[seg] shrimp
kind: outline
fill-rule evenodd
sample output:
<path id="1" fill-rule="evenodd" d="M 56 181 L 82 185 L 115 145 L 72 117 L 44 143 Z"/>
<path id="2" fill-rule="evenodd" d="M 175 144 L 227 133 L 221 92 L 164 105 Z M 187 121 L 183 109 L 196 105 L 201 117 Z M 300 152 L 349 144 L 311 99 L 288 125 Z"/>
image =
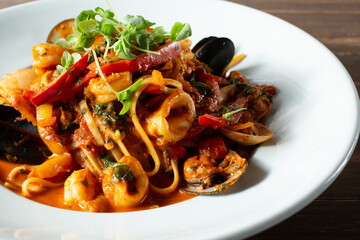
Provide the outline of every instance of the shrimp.
<path id="1" fill-rule="evenodd" d="M 82 208 L 87 211 L 105 211 L 107 207 L 107 202 L 105 198 L 101 195 L 97 196 L 97 182 L 95 178 L 88 169 L 82 169 L 73 172 L 67 179 L 64 185 L 64 200 L 65 204 L 70 205 L 78 204 Z"/>
<path id="2" fill-rule="evenodd" d="M 23 98 L 23 91 L 29 89 L 32 83 L 36 80 L 37 76 L 33 69 L 22 69 L 6 74 L 0 81 L 0 102 L 5 103 L 13 107 L 19 111 L 22 115 L 22 117 L 26 119 L 34 125 L 36 125 L 35 110 L 34 106 Z"/>
<path id="3" fill-rule="evenodd" d="M 61 58 L 63 54 L 63 53 L 66 49 L 60 46 L 57 46 L 49 44 L 38 44 L 32 48 L 33 60 L 33 67 L 36 68 L 47 68 L 61 64 Z"/>
<path id="4" fill-rule="evenodd" d="M 108 103 L 113 101 L 117 99 L 117 96 L 111 91 L 102 78 L 95 78 L 90 81 L 88 89 L 90 93 L 91 93 L 96 96 L 96 101 L 100 103 Z M 121 91 L 127 88 L 132 85 L 131 73 L 129 72 L 125 72 L 121 73 L 116 73 L 111 75 L 107 77 L 107 80 L 111 87 L 116 91 Z"/>
<path id="5" fill-rule="evenodd" d="M 127 165 L 130 169 L 134 178 L 133 177 L 133 181 L 121 180 L 114 175 L 117 166 L 112 167 L 108 167 L 104 172 L 104 176 L 102 184 L 103 191 L 109 203 L 116 206 L 127 207 L 135 206 L 141 203 L 142 200 L 144 199 L 148 192 L 149 186 L 149 180 L 146 173 L 136 158 L 129 156 L 125 156 L 120 159 L 119 166 L 125 166 Z"/>

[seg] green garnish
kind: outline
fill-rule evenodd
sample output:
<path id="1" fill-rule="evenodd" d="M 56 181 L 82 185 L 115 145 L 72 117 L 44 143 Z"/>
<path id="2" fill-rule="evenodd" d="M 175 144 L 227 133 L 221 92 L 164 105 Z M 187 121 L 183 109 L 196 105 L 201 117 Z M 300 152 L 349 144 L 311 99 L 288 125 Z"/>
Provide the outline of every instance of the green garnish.
<path id="1" fill-rule="evenodd" d="M 114 89 L 113 90 L 109 84 L 111 90 L 114 92 L 120 102 L 122 103 L 123 107 L 119 114 L 119 115 L 123 115 L 128 112 L 131 106 L 131 101 L 133 94 L 133 92 L 137 90 L 137 89 L 140 85 L 142 83 L 143 79 L 142 78 L 138 80 L 129 87 L 126 89 L 119 92 L 116 92 Z"/>
<path id="2" fill-rule="evenodd" d="M 22 168 L 20 168 L 19 171 L 20 174 L 25 174 L 26 172 L 26 170 Z"/>
<path id="3" fill-rule="evenodd" d="M 232 117 L 232 115 L 238 112 L 243 111 L 248 109 L 246 108 L 240 108 L 235 110 L 234 110 L 230 112 L 228 112 L 222 115 L 223 118 L 225 118 L 225 120 L 230 121 Z"/>
<path id="4" fill-rule="evenodd" d="M 123 107 L 119 114 L 119 115 L 123 115 L 127 113 L 129 110 L 131 106 L 131 99 L 133 95 L 133 92 L 137 90 L 137 89 L 140 85 L 142 83 L 143 79 L 139 79 L 129 87 L 119 92 L 115 91 L 110 85 L 106 79 L 102 72 L 98 61 L 96 52 L 93 49 L 92 52 L 94 56 L 95 62 L 100 75 L 105 82 L 108 87 L 116 96 L 118 100 L 122 103 Z"/>
<path id="5" fill-rule="evenodd" d="M 61 65 L 57 65 L 56 68 L 59 75 L 60 76 L 62 75 L 81 58 L 81 55 L 78 53 L 74 53 L 70 54 L 68 51 L 64 51 L 62 56 L 61 59 Z"/>
<path id="6" fill-rule="evenodd" d="M 197 89 L 200 94 L 208 97 L 212 97 L 214 93 L 213 92 L 210 87 L 206 84 L 199 82 L 195 81 L 191 81 L 190 84 Z"/>
<path id="7" fill-rule="evenodd" d="M 117 56 L 123 59 L 133 59 L 137 57 L 132 50 L 136 50 L 141 52 L 159 54 L 159 53 L 151 51 L 169 39 L 175 41 L 179 41 L 188 37 L 192 34 L 191 28 L 189 24 L 176 22 L 173 26 L 170 33 L 166 33 L 165 28 L 161 26 L 154 28 L 152 32 L 147 29 L 155 25 L 155 23 L 149 21 L 138 15 L 126 15 L 123 20 L 123 22 L 118 21 L 113 11 L 109 9 L 107 10 L 98 7 L 93 10 L 86 10 L 81 12 L 75 19 L 75 25 L 78 33 L 70 34 L 66 39 L 62 38 L 57 40 L 55 44 L 66 48 L 70 48 L 74 50 L 83 51 L 91 47 L 95 40 L 95 37 L 101 35 L 105 37 L 107 43 L 105 49 L 104 56 L 107 55 L 108 50 L 113 49 Z"/>
<path id="8" fill-rule="evenodd" d="M 115 183 L 117 178 L 118 180 L 123 181 L 131 182 L 135 181 L 135 178 L 129 166 L 125 163 L 113 162 L 112 156 L 108 155 L 105 157 L 101 159 L 104 161 L 105 165 L 106 168 L 111 167 L 113 167 L 113 175 L 112 182 Z"/>

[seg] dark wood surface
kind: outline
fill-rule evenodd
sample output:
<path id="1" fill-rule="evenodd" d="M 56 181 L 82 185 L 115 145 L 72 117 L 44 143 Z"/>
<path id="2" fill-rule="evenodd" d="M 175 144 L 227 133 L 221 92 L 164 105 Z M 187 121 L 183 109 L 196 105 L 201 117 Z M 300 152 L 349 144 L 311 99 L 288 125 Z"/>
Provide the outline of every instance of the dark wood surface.
<path id="1" fill-rule="evenodd" d="M 234 2 L 258 9 L 276 16 L 295 25 L 309 33 L 319 40 L 337 56 L 349 72 L 356 86 L 358 93 L 360 92 L 360 0 L 231 0 Z M 281 223 L 249 239 L 263 239 L 360 239 L 360 144 L 358 144 L 347 166 L 338 178 L 324 193 L 308 206 L 293 216 Z M 32 0 L 0 0 L 0 9 L 22 3 Z"/>

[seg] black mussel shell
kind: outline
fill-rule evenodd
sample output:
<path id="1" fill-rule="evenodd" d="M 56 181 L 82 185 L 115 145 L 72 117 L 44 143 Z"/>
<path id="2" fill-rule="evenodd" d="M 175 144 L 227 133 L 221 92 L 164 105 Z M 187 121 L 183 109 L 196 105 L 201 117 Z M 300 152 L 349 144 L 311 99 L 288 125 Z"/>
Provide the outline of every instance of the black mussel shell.
<path id="1" fill-rule="evenodd" d="M 195 54 L 195 58 L 202 62 L 207 64 L 209 68 L 213 70 L 212 74 L 220 76 L 231 61 L 234 56 L 235 50 L 234 44 L 230 39 L 223 37 L 220 38 L 214 37 L 203 38 L 198 44 L 196 44 L 192 50 Z"/>
<path id="2" fill-rule="evenodd" d="M 36 134 L 38 134 L 37 130 L 38 129 L 29 122 L 25 120 L 21 121 L 17 121 L 18 118 L 21 117 L 21 114 L 16 110 L 12 107 L 1 105 L 0 106 L 0 121 L 3 121 L 11 124 L 16 126 L 27 130 Z"/>
<path id="3" fill-rule="evenodd" d="M 24 164 L 40 164 L 46 160 L 50 152 L 44 144 L 39 136 L 31 132 L 6 122 L 0 121 L 0 159 L 3 160 L 15 163 Z"/>

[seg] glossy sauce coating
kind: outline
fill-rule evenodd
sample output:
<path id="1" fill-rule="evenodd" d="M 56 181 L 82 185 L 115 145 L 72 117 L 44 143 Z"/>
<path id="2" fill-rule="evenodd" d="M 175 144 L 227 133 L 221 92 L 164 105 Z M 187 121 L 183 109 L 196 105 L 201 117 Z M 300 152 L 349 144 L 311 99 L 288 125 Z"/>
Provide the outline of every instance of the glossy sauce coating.
<path id="1" fill-rule="evenodd" d="M 181 202 L 195 197 L 194 195 L 188 194 L 178 190 L 165 196 L 158 195 L 150 192 L 145 198 L 141 204 L 135 207 L 119 207 L 109 206 L 107 212 L 126 212 L 144 210 L 165 206 Z M 78 206 L 69 206 L 64 204 L 64 186 L 50 189 L 38 195 L 36 195 L 30 198 L 31 200 L 47 205 L 59 208 L 80 211 L 84 211 Z M 13 168 L 23 165 L 11 163 L 4 161 L 0 160 L 0 180 L 2 184 L 6 181 L 8 175 Z M 19 174 L 19 180 L 25 180 L 26 174 Z M 17 194 L 22 195 L 20 191 L 15 191 Z"/>

